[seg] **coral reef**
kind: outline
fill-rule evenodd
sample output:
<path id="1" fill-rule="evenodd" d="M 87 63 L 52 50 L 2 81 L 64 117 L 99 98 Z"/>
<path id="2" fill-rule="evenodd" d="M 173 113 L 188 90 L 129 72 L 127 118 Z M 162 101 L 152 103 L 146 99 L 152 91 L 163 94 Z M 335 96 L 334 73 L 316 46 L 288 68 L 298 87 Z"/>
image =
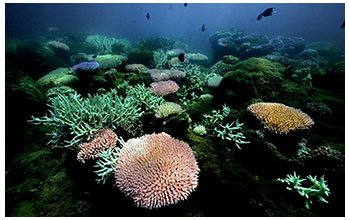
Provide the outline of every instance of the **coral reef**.
<path id="1" fill-rule="evenodd" d="M 75 65 L 71 68 L 75 71 L 80 70 L 80 71 L 87 72 L 93 71 L 99 68 L 99 63 L 95 62 L 82 62 L 80 63 Z"/>
<path id="2" fill-rule="evenodd" d="M 69 46 L 67 44 L 57 41 L 50 41 L 46 43 L 48 44 L 46 45 L 48 45 L 56 49 L 61 49 L 66 51 L 70 50 Z"/>
<path id="3" fill-rule="evenodd" d="M 99 55 L 93 60 L 98 63 L 100 68 L 102 69 L 106 69 L 116 67 L 122 64 L 123 61 L 127 61 L 129 59 L 125 56 L 119 55 L 115 55 L 107 54 L 105 55 Z"/>
<path id="4" fill-rule="evenodd" d="M 163 81 L 155 82 L 151 83 L 149 88 L 147 89 L 149 90 L 154 94 L 160 96 L 165 96 L 176 92 L 179 88 L 179 87 L 176 82 L 175 82 L 171 80 L 166 80 L 168 81 Z"/>
<path id="5" fill-rule="evenodd" d="M 170 80 L 176 80 L 184 78 L 186 75 L 186 73 L 182 71 L 173 69 L 150 69 L 148 72 L 154 82 Z"/>
<path id="6" fill-rule="evenodd" d="M 78 78 L 74 75 L 72 75 L 73 71 L 72 68 L 60 68 L 56 69 L 47 74 L 36 81 L 36 84 L 38 87 L 47 88 L 58 86 L 63 86 L 63 85 L 67 86 L 72 85 L 78 81 Z"/>
<path id="7" fill-rule="evenodd" d="M 101 129 L 94 133 L 92 139 L 88 142 L 79 144 L 80 151 L 79 152 L 77 156 L 77 160 L 81 162 L 85 163 L 85 161 L 91 158 L 93 159 L 97 157 L 102 151 L 107 149 L 110 148 L 114 148 L 116 144 L 118 138 L 116 134 L 110 129 Z"/>
<path id="8" fill-rule="evenodd" d="M 118 50 L 117 52 L 124 52 L 126 49 L 131 47 L 131 42 L 126 39 L 116 39 L 116 38 L 99 35 L 91 35 L 86 38 L 86 42 L 87 42 L 95 46 L 100 52 L 105 53 L 111 53 L 116 52 L 116 44 L 118 48 Z"/>
<path id="9" fill-rule="evenodd" d="M 307 179 L 300 179 L 300 176 L 297 176 L 295 171 L 293 175 L 289 174 L 286 175 L 288 176 L 284 179 L 278 179 L 276 180 L 283 183 L 287 183 L 288 185 L 292 185 L 293 188 L 289 187 L 286 187 L 287 190 L 296 190 L 300 195 L 305 197 L 306 199 L 305 205 L 307 209 L 310 209 L 310 205 L 312 204 L 312 200 L 315 196 L 317 199 L 317 201 L 321 201 L 325 203 L 329 203 L 328 202 L 324 197 L 329 196 L 330 192 L 330 190 L 327 185 L 323 175 L 318 182 L 317 177 L 318 176 L 312 177 L 311 175 L 307 176 L 307 178 L 313 185 L 310 187 L 303 187 L 302 188 L 301 183 Z"/>
<path id="10" fill-rule="evenodd" d="M 52 136 L 49 144 L 57 145 L 62 144 L 78 151 L 77 144 L 86 139 L 88 140 L 91 138 L 92 134 L 103 128 L 120 129 L 130 133 L 135 133 L 137 129 L 140 125 L 138 119 L 143 113 L 138 106 L 137 100 L 130 96 L 123 98 L 117 95 L 116 89 L 105 94 L 92 96 L 90 94 L 86 99 L 77 93 L 66 96 L 59 95 L 51 99 L 47 106 L 50 107 L 49 116 L 45 116 L 41 118 L 37 118 L 33 116 L 29 122 L 37 125 L 40 124 L 48 125 L 53 127 L 53 131 L 48 135 Z"/>
<path id="11" fill-rule="evenodd" d="M 145 66 L 142 64 L 127 64 L 125 67 L 126 70 L 130 72 L 133 72 L 143 74 L 147 73 L 149 69 Z"/>
<path id="12" fill-rule="evenodd" d="M 188 196 L 198 186 L 198 178 L 199 168 L 192 152 L 189 146 L 183 142 L 173 138 L 169 135 L 165 133 L 146 135 L 135 139 L 131 139 L 126 142 L 121 149 L 118 162 L 115 173 L 117 187 L 127 196 L 131 197 L 138 207 L 153 209 L 168 205 L 175 204 L 181 200 L 185 200 Z"/>
<path id="13" fill-rule="evenodd" d="M 158 118 L 165 118 L 169 116 L 169 115 L 182 113 L 183 111 L 182 107 L 179 105 L 175 103 L 171 102 L 166 102 L 160 105 L 159 105 L 155 112 L 155 117 Z"/>
<path id="14" fill-rule="evenodd" d="M 314 123 L 312 119 L 308 115 L 304 113 L 300 110 L 290 107 L 280 103 L 265 103 L 259 102 L 261 103 L 256 103 L 248 106 L 247 109 L 250 112 L 261 121 L 265 128 L 272 132 L 280 134 L 284 134 L 288 133 L 292 131 L 301 129 L 302 130 L 309 129 Z"/>
<path id="15" fill-rule="evenodd" d="M 173 48 L 175 41 L 166 38 L 160 37 L 150 37 L 152 38 L 143 39 L 138 42 L 138 48 L 141 50 L 146 50 L 155 51 L 159 49 L 165 50 L 166 51 Z"/>

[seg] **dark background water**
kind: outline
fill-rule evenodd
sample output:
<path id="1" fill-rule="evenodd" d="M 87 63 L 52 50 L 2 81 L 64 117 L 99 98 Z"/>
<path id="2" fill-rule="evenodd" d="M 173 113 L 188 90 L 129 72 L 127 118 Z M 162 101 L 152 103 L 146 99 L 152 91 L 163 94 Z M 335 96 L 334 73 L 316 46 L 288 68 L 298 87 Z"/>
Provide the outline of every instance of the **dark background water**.
<path id="1" fill-rule="evenodd" d="M 327 41 L 344 48 L 345 37 L 344 30 L 339 28 L 345 18 L 345 4 L 341 3 L 335 4 L 217 4 L 202 3 L 204 4 L 189 3 L 187 8 L 182 4 L 169 3 L 159 4 L 135 4 L 6 4 L 6 37 L 32 38 L 48 34 L 48 27 L 56 27 L 63 32 L 85 32 L 113 36 L 119 38 L 127 38 L 135 45 L 138 40 L 152 36 L 173 37 L 184 40 L 194 48 L 201 52 L 210 53 L 209 35 L 216 31 L 234 27 L 242 30 L 246 33 L 257 33 L 272 36 L 282 35 L 287 36 L 301 36 L 308 42 L 315 41 Z M 269 17 L 265 17 L 259 21 L 255 20 L 257 16 L 268 7 L 273 7 L 278 12 Z M 207 30 L 201 33 L 202 24 L 206 25 Z M 147 21 L 146 16 L 147 12 L 150 13 L 151 18 Z"/>

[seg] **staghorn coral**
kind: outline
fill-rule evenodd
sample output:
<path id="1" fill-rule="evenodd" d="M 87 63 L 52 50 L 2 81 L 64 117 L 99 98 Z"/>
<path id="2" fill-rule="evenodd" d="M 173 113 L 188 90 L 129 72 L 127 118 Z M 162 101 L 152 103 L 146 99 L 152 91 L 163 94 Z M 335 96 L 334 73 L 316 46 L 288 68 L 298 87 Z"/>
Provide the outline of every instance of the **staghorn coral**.
<path id="1" fill-rule="evenodd" d="M 167 81 L 163 81 L 155 82 L 151 83 L 149 88 L 147 89 L 149 90 L 154 94 L 159 96 L 163 96 L 171 94 L 176 92 L 179 88 L 179 87 L 176 82 L 172 81 L 173 80 L 169 80 Z"/>
<path id="2" fill-rule="evenodd" d="M 175 103 L 171 102 L 166 102 L 166 103 L 159 105 L 155 112 L 156 112 L 155 117 L 158 118 L 164 118 L 170 115 L 174 114 L 178 114 L 182 112 L 183 112 L 183 110 L 181 106 Z"/>
<path id="3" fill-rule="evenodd" d="M 301 111 L 301 110 L 290 107 L 280 103 L 269 103 L 259 102 L 261 103 L 256 103 L 248 106 L 247 110 L 260 120 L 264 127 L 270 131 L 280 134 L 287 134 L 288 132 L 301 129 L 302 130 L 309 129 L 314 123 L 312 119 L 306 114 Z"/>
<path id="4" fill-rule="evenodd" d="M 124 98 L 118 95 L 116 90 L 112 90 L 105 94 L 91 96 L 89 93 L 88 97 L 84 98 L 79 94 L 75 93 L 66 95 L 58 95 L 52 98 L 47 105 L 50 107 L 49 114 L 39 118 L 33 116 L 28 122 L 37 125 L 41 124 L 53 127 L 53 131 L 47 135 L 53 136 L 52 137 L 48 144 L 52 144 L 55 146 L 62 144 L 66 147 L 76 150 L 77 145 L 82 141 L 86 139 L 89 140 L 93 133 L 97 132 L 100 129 L 108 127 L 114 129 L 118 128 L 125 131 L 135 136 L 142 126 L 142 124 L 139 119 L 143 115 L 137 99 L 132 96 L 127 96 Z"/>
<path id="5" fill-rule="evenodd" d="M 163 206 L 174 204 L 181 200 L 185 200 L 190 193 L 195 190 L 198 184 L 198 177 L 199 169 L 194 156 L 189 146 L 183 142 L 173 138 L 166 133 L 154 134 L 146 135 L 139 138 L 128 140 L 121 149 L 115 174 L 117 187 L 127 196 L 131 197 L 137 206 L 150 209 L 159 208 Z"/>
<path id="6" fill-rule="evenodd" d="M 118 138 L 116 134 L 110 129 L 99 129 L 93 136 L 92 140 L 88 141 L 90 142 L 83 143 L 79 145 L 80 151 L 77 156 L 77 160 L 81 162 L 85 163 L 85 161 L 91 158 L 96 158 L 102 151 L 107 149 L 109 148 L 113 148 L 117 145 L 116 144 Z"/>

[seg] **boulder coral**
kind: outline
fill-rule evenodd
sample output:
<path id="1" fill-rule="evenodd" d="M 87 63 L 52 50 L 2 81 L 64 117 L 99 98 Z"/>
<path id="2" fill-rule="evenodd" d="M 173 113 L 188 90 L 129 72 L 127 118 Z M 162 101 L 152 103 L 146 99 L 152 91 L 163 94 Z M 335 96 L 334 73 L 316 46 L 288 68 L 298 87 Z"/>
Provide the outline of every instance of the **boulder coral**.
<path id="1" fill-rule="evenodd" d="M 173 80 L 169 80 L 167 81 L 163 81 L 155 82 L 151 83 L 149 88 L 147 89 L 149 90 L 154 94 L 159 96 L 163 96 L 171 94 L 176 92 L 179 88 L 179 87 L 176 82 L 172 81 Z"/>
<path id="2" fill-rule="evenodd" d="M 120 191 L 133 200 L 137 206 L 149 209 L 153 209 L 168 205 L 175 204 L 181 200 L 185 200 L 193 190 L 194 191 L 198 184 L 198 178 L 199 168 L 190 146 L 185 143 L 176 139 L 165 133 L 157 134 L 153 133 L 129 140 L 125 143 L 120 151 L 119 159 L 115 172 L 116 184 Z"/>

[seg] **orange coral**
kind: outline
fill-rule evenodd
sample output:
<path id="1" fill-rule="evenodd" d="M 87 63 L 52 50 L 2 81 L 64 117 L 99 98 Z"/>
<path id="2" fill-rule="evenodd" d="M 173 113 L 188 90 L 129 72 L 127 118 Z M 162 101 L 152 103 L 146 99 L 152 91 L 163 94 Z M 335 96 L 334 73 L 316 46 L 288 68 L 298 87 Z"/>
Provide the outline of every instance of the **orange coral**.
<path id="1" fill-rule="evenodd" d="M 145 135 L 139 138 L 127 140 L 120 152 L 119 158 L 115 174 L 117 187 L 126 195 L 133 199 L 137 206 L 151 209 L 163 206 L 177 203 L 178 201 L 186 199 L 189 194 L 197 187 L 199 169 L 197 163 L 191 150 L 187 144 L 172 137 L 165 133 Z"/>
<path id="2" fill-rule="evenodd" d="M 117 136 L 111 129 L 101 129 L 95 133 L 91 141 L 86 143 L 83 143 L 79 145 L 80 149 L 81 149 L 77 156 L 77 160 L 82 162 L 85 163 L 85 161 L 91 158 L 96 158 L 103 150 L 114 147 L 116 146 Z"/>
<path id="3" fill-rule="evenodd" d="M 290 107 L 283 104 L 277 103 L 267 103 L 262 102 L 256 103 L 248 106 L 247 110 L 251 112 L 254 116 L 258 118 L 264 126 L 264 127 L 273 132 L 281 134 L 283 133 L 286 134 L 291 131 L 301 129 L 309 129 L 314 123 L 312 119 L 306 114 L 301 111 L 301 110 Z"/>

